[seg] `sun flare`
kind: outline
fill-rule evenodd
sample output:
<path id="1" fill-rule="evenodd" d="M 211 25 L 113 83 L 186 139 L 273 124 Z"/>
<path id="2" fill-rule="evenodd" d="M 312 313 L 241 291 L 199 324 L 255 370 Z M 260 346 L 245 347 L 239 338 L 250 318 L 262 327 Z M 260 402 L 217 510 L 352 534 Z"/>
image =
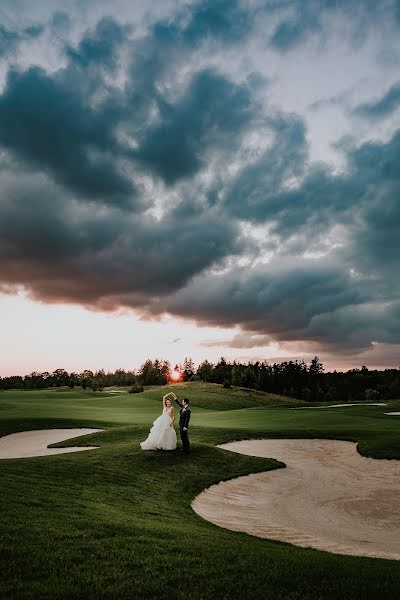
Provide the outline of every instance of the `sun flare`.
<path id="1" fill-rule="evenodd" d="M 179 371 L 173 371 L 170 375 L 170 380 L 173 382 L 179 382 L 181 379 L 181 375 Z"/>

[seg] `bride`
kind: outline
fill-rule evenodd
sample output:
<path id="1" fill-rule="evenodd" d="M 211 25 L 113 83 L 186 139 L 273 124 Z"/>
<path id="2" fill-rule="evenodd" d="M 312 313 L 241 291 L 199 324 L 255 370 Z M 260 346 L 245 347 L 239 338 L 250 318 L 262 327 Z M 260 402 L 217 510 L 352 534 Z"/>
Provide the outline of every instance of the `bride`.
<path id="1" fill-rule="evenodd" d="M 142 450 L 175 450 L 177 446 L 177 437 L 174 427 L 175 415 L 175 411 L 169 398 L 169 396 L 174 396 L 174 392 L 170 392 L 163 397 L 163 413 L 153 422 L 153 426 L 150 431 L 149 435 L 145 441 L 140 443 Z"/>

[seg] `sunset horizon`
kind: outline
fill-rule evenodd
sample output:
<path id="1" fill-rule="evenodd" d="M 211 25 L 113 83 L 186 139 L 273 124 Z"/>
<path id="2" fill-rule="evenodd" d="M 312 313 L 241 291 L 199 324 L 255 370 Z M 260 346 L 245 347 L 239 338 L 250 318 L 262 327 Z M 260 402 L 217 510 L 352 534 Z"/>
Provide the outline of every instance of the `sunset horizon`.
<path id="1" fill-rule="evenodd" d="M 137 371 L 146 360 L 163 359 L 169 361 L 172 369 L 187 357 L 192 359 L 197 367 L 205 360 L 215 363 L 222 358 L 229 362 L 266 362 L 270 364 L 288 361 L 303 361 L 308 364 L 317 355 L 327 371 L 347 371 L 365 366 L 370 370 L 399 369 L 400 357 L 396 351 L 387 359 L 379 355 L 374 359 L 366 356 L 364 360 L 361 354 L 356 360 L 350 354 L 331 359 L 319 350 L 294 353 L 276 346 L 255 353 L 251 348 L 241 347 L 240 331 L 228 329 L 216 330 L 221 342 L 215 341 L 216 329 L 206 326 L 193 329 L 192 325 L 167 316 L 153 322 L 153 330 L 149 333 L 149 322 L 129 313 L 108 313 L 86 310 L 74 305 L 51 305 L 50 313 L 47 306 L 24 298 L 20 318 L 26 324 L 17 340 L 13 332 L 14 322 L 6 318 L 2 337 L 11 351 L 2 357 L 0 368 L 0 377 L 24 376 L 34 372 L 51 372 L 61 367 L 68 372 L 82 373 L 86 368 L 94 372 L 99 370 L 114 371 L 119 368 Z M 41 331 L 47 331 L 46 350 L 51 347 L 51 356 L 33 350 Z M 237 348 L 230 348 L 225 345 L 225 338 L 230 335 L 236 335 Z M 131 339 L 130 328 L 147 339 L 144 349 L 137 338 Z M 61 321 L 67 323 L 62 340 L 57 325 Z M 104 347 L 101 341 L 105 330 L 110 346 Z M 9 309 L 15 308 L 16 297 L 9 296 Z M 0 302 L 0 309 L 3 316 L 7 313 L 3 298 Z M 163 332 L 161 343 L 159 333 L 160 328 Z M 36 311 L 43 312 L 42 318 Z M 27 325 L 29 319 L 34 321 Z"/>

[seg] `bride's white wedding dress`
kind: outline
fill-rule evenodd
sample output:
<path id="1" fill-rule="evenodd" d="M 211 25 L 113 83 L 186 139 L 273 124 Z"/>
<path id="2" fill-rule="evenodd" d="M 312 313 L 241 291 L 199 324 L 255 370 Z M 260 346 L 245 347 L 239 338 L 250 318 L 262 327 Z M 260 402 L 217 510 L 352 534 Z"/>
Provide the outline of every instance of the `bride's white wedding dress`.
<path id="1" fill-rule="evenodd" d="M 163 413 L 153 422 L 153 426 L 150 431 L 149 435 L 145 441 L 140 443 L 142 450 L 175 450 L 177 446 L 177 436 L 173 424 L 171 427 L 171 409 L 168 410 L 164 408 Z"/>

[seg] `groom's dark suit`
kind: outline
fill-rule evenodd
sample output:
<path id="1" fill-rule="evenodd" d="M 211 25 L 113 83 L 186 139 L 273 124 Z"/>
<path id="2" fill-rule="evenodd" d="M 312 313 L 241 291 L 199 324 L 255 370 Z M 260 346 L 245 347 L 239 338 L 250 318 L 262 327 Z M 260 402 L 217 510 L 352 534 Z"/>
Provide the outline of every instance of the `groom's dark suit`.
<path id="1" fill-rule="evenodd" d="M 182 439 L 183 451 L 186 453 L 190 453 L 190 445 L 188 433 L 188 429 L 191 413 L 189 405 L 184 406 L 177 398 L 176 401 L 180 408 L 180 418 L 179 422 L 181 441 Z"/>

